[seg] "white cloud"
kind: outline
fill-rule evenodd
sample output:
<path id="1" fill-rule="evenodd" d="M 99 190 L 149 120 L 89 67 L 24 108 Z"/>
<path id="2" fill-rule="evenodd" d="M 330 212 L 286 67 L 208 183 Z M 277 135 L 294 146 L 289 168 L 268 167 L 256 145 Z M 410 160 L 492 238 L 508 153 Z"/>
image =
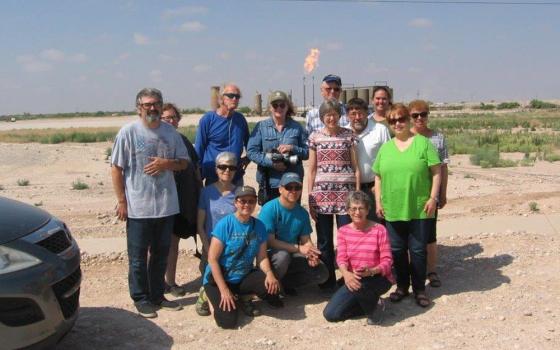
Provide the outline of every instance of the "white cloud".
<path id="1" fill-rule="evenodd" d="M 410 27 L 419 28 L 431 28 L 433 24 L 431 20 L 424 18 L 416 18 L 408 22 L 408 24 Z"/>
<path id="2" fill-rule="evenodd" d="M 64 61 L 66 56 L 65 53 L 59 50 L 55 49 L 46 49 L 41 52 L 39 56 L 43 58 L 51 61 L 60 62 Z"/>
<path id="3" fill-rule="evenodd" d="M 24 71 L 32 73 L 50 71 L 54 67 L 50 63 L 43 61 L 39 60 L 32 55 L 21 55 L 16 58 L 16 60 L 21 66 Z"/>
<path id="4" fill-rule="evenodd" d="M 159 70 L 152 70 L 149 74 L 153 82 L 157 83 L 162 81 L 162 72 Z"/>
<path id="5" fill-rule="evenodd" d="M 113 62 L 115 64 L 120 64 L 122 62 L 127 60 L 130 56 L 131 55 L 127 52 L 124 52 L 117 56 Z"/>
<path id="6" fill-rule="evenodd" d="M 139 33 L 134 33 L 133 38 L 134 38 L 134 42 L 138 45 L 145 45 L 149 44 L 149 38 Z"/>
<path id="7" fill-rule="evenodd" d="M 207 72 L 211 70 L 211 66 L 206 64 L 198 64 L 193 67 L 193 71 L 196 73 L 202 73 Z"/>
<path id="8" fill-rule="evenodd" d="M 178 30 L 182 32 L 199 32 L 207 28 L 203 24 L 198 21 L 188 21 L 179 26 Z"/>
<path id="9" fill-rule="evenodd" d="M 208 8 L 203 6 L 198 6 L 194 5 L 192 6 L 187 6 L 174 9 L 167 9 L 163 11 L 162 16 L 161 14 L 162 19 L 168 19 L 176 17 L 185 16 L 196 14 L 204 14 L 208 12 Z"/>
<path id="10" fill-rule="evenodd" d="M 370 62 L 367 66 L 366 68 L 366 72 L 371 73 L 369 74 L 384 73 L 389 72 L 389 68 L 385 67 L 379 66 L 374 62 Z"/>
<path id="11" fill-rule="evenodd" d="M 327 43 L 326 43 L 325 47 L 327 50 L 336 51 L 341 50 L 343 47 L 342 43 L 338 42 L 329 42 Z"/>

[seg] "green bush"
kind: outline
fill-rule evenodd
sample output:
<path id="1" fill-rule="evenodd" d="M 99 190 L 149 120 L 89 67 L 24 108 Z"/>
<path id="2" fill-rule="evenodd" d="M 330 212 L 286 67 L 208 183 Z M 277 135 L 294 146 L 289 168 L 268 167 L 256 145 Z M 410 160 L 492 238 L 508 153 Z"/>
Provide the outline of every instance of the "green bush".
<path id="1" fill-rule="evenodd" d="M 77 181 L 72 182 L 72 189 L 75 190 L 84 190 L 89 188 L 89 186 L 85 183 L 83 182 L 79 179 L 75 180 Z"/>
<path id="2" fill-rule="evenodd" d="M 481 103 L 479 109 L 484 110 L 493 110 L 497 107 L 495 105 L 489 104 Z"/>
<path id="3" fill-rule="evenodd" d="M 531 108 L 538 109 L 543 109 L 555 108 L 559 107 L 555 104 L 542 101 L 537 99 L 532 99 L 534 100 L 531 100 L 529 105 Z"/>
<path id="4" fill-rule="evenodd" d="M 509 109 L 513 109 L 521 107 L 519 106 L 521 105 L 517 102 L 502 102 L 504 103 L 500 103 L 497 107 L 498 110 Z"/>
<path id="5" fill-rule="evenodd" d="M 238 107 L 237 111 L 243 114 L 249 114 L 253 111 L 252 110 L 250 107 L 246 106 L 243 106 L 239 108 Z"/>
<path id="6" fill-rule="evenodd" d="M 531 211 L 532 212 L 537 212 L 541 209 L 538 208 L 538 203 L 533 201 L 529 203 L 529 208 Z"/>
<path id="7" fill-rule="evenodd" d="M 107 159 L 108 161 L 111 157 L 112 153 L 112 147 L 107 147 L 105 150 L 106 161 Z"/>
<path id="8" fill-rule="evenodd" d="M 478 165 L 483 168 L 504 167 L 513 167 L 517 165 L 515 161 L 503 159 L 500 158 L 500 154 L 497 148 L 489 147 L 484 147 L 478 149 L 475 153 L 470 156 L 470 160 L 473 165 Z"/>
<path id="9" fill-rule="evenodd" d="M 18 179 L 17 181 L 17 185 L 20 186 L 28 186 L 30 182 L 28 179 Z"/>

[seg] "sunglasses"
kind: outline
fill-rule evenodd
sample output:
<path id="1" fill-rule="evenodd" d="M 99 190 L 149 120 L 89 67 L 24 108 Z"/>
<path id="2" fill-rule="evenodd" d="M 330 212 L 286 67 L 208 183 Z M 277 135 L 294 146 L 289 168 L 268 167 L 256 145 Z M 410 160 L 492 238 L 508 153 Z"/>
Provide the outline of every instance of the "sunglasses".
<path id="1" fill-rule="evenodd" d="M 408 118 L 403 116 L 404 117 L 402 117 L 395 119 L 388 119 L 388 123 L 391 125 L 395 125 L 397 122 L 402 123 L 406 123 L 408 120 Z"/>
<path id="2" fill-rule="evenodd" d="M 326 87 L 324 88 L 325 90 L 331 92 L 329 91 L 340 92 L 341 90 L 341 88 L 339 87 Z"/>
<path id="3" fill-rule="evenodd" d="M 283 102 L 279 103 L 271 103 L 271 106 L 275 109 L 280 108 L 282 109 L 286 107 L 286 104 Z"/>
<path id="4" fill-rule="evenodd" d="M 224 171 L 228 170 L 232 171 L 232 172 L 237 170 L 237 166 L 233 165 L 227 165 L 221 164 L 216 166 L 218 170 Z"/>
<path id="5" fill-rule="evenodd" d="M 224 93 L 223 96 L 228 97 L 230 99 L 235 99 L 239 100 L 241 97 L 241 95 L 240 94 L 232 93 Z"/>
<path id="6" fill-rule="evenodd" d="M 300 191 L 302 190 L 302 186 L 298 184 L 288 184 L 283 187 L 288 191 Z"/>
<path id="7" fill-rule="evenodd" d="M 426 112 L 416 113 L 411 113 L 411 117 L 414 119 L 418 119 L 419 117 L 426 118 L 428 117 L 429 112 L 424 111 Z"/>
<path id="8" fill-rule="evenodd" d="M 257 201 L 255 200 L 257 199 L 251 199 L 247 200 L 243 199 L 237 199 L 237 200 L 241 205 L 245 205 L 247 204 L 251 205 L 255 205 Z"/>

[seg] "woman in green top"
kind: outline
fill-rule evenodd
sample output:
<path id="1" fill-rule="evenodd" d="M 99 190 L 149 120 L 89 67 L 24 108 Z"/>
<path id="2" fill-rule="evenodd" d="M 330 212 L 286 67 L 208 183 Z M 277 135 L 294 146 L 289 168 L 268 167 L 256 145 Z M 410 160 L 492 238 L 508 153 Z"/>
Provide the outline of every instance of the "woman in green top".
<path id="1" fill-rule="evenodd" d="M 433 218 L 437 205 L 437 201 L 440 184 L 440 160 L 437 152 L 429 140 L 421 135 L 415 135 L 410 132 L 410 115 L 408 110 L 403 104 L 395 104 L 389 113 L 387 120 L 396 137 L 381 147 L 372 168 L 376 174 L 375 181 L 376 212 L 378 216 L 385 219 L 390 238 L 394 264 L 397 276 L 397 290 L 389 295 L 392 302 L 400 301 L 409 294 L 409 287 L 411 283 L 418 306 L 429 307 L 430 301 L 425 293 L 426 267 L 426 239 L 431 224 L 429 218 Z"/>

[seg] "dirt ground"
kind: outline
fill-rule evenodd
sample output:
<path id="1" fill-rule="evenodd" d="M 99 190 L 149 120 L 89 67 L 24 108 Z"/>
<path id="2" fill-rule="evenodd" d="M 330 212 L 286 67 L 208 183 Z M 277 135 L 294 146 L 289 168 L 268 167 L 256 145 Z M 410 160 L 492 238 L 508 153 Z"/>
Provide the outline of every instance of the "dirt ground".
<path id="1" fill-rule="evenodd" d="M 285 299 L 286 308 L 275 310 L 261 304 L 264 315 L 254 319 L 242 318 L 240 330 L 228 331 L 217 329 L 211 317 L 197 317 L 194 307 L 200 282 L 197 261 L 190 251 L 183 251 L 178 266 L 178 282 L 186 284 L 189 293 L 178 300 L 185 308 L 178 312 L 160 312 L 157 319 L 145 320 L 136 315 L 128 295 L 126 256 L 107 246 L 106 251 L 95 255 L 84 253 L 80 316 L 75 327 L 59 345 L 59 349 L 185 349 L 194 347 L 244 349 L 279 349 L 296 347 L 302 349 L 360 349 L 383 348 L 444 349 L 455 348 L 490 349 L 560 349 L 560 281 L 559 272 L 560 163 L 537 162 L 534 167 L 483 169 L 470 165 L 467 156 L 453 156 L 450 170 L 448 206 L 440 211 L 440 225 L 452 222 L 439 237 L 441 288 L 427 288 L 434 305 L 421 310 L 410 297 L 397 305 L 384 301 L 385 317 L 382 326 L 367 326 L 364 317 L 336 324 L 326 323 L 321 314 L 327 301 L 315 287 L 301 290 L 298 296 Z M 0 144 L 0 195 L 16 199 L 42 207 L 65 221 L 79 242 L 124 237 L 124 225 L 116 221 L 113 214 L 114 200 L 105 152 L 110 143 L 45 145 L 33 144 Z M 505 226 L 501 229 L 488 229 L 482 224 L 472 224 L 474 217 L 485 223 L 493 217 L 527 220 L 525 228 Z M 79 180 L 89 185 L 89 190 L 72 190 L 72 182 Z M 255 165 L 251 164 L 246 181 L 254 184 Z M 29 186 L 17 186 L 17 179 L 29 179 Z"/>

